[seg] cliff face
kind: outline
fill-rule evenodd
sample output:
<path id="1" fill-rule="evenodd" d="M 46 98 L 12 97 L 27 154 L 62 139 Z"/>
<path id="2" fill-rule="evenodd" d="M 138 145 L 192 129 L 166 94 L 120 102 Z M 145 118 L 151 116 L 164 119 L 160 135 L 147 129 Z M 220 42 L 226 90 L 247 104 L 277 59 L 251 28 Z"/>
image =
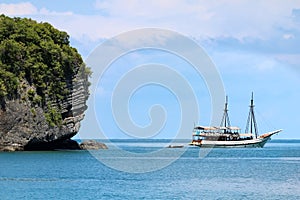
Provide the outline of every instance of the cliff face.
<path id="1" fill-rule="evenodd" d="M 60 103 L 56 103 L 50 100 L 47 101 L 51 101 L 51 105 L 55 108 L 61 108 L 62 123 L 58 125 L 50 125 L 45 116 L 47 109 L 42 107 L 37 106 L 32 109 L 31 102 L 18 99 L 8 100 L 5 101 L 5 109 L 0 109 L 0 151 L 31 150 L 48 150 L 60 148 L 64 148 L 64 141 L 74 136 L 79 130 L 80 126 L 80 122 L 84 117 L 84 112 L 87 108 L 86 103 L 88 96 L 88 90 L 87 81 L 84 77 L 76 76 L 73 80 L 71 85 L 67 88 L 70 92 L 67 98 Z"/>
<path id="2" fill-rule="evenodd" d="M 0 37 L 1 41 L 0 46 L 0 151 L 33 150 L 48 150 L 60 148 L 77 148 L 76 144 L 69 139 L 75 135 L 79 130 L 80 122 L 84 117 L 84 112 L 87 108 L 86 103 L 88 96 L 88 77 L 90 73 L 82 61 L 80 56 L 74 48 L 69 47 L 68 35 L 55 29 L 50 24 L 39 24 L 31 20 L 23 19 L 12 19 L 2 15 L 0 18 L 0 26 L 7 28 L 4 33 L 0 31 Z M 34 41 L 27 38 L 29 30 L 31 31 L 30 36 L 35 35 Z M 11 45 L 20 45 L 20 48 L 16 48 L 16 52 L 10 52 L 15 49 Z M 50 30 L 49 34 L 44 35 L 46 30 Z M 12 33 L 8 34 L 7 32 L 8 28 Z M 18 28 L 18 26 L 26 26 L 24 31 L 24 27 Z M 20 29 L 23 37 L 19 37 L 20 33 Z"/>

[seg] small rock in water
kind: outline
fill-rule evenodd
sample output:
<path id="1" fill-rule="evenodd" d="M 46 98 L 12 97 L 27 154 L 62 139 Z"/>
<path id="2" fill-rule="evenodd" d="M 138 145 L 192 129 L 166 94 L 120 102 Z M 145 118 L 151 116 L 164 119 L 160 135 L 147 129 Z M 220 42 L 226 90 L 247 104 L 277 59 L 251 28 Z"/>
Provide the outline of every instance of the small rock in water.
<path id="1" fill-rule="evenodd" d="M 108 149 L 108 147 L 103 143 L 98 142 L 94 140 L 85 140 L 87 141 L 83 141 L 80 145 L 80 148 L 83 150 L 93 150 L 104 149 Z"/>

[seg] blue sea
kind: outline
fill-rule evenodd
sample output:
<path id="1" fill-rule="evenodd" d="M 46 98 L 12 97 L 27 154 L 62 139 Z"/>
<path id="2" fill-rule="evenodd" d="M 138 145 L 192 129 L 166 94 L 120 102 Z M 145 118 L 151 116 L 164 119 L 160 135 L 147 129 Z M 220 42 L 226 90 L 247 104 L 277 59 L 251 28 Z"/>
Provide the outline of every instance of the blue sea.
<path id="1" fill-rule="evenodd" d="M 110 149 L 93 151 L 48 151 L 26 152 L 0 152 L 0 199 L 124 199 L 300 199 L 300 140 L 272 140 L 263 148 L 248 149 L 244 148 L 218 149 L 203 149 L 186 145 L 188 140 L 177 141 L 163 140 L 112 140 L 111 142 L 105 141 Z M 164 148 L 170 144 L 185 144 L 184 148 Z"/>

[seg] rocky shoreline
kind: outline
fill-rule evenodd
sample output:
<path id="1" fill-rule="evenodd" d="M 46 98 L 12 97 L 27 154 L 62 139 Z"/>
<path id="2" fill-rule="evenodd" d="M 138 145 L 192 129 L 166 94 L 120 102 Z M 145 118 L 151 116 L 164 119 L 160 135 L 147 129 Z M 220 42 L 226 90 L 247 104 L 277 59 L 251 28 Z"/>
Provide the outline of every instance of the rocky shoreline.
<path id="1" fill-rule="evenodd" d="M 6 152 L 23 151 L 40 151 L 61 150 L 91 150 L 108 149 L 108 148 L 104 143 L 98 142 L 95 140 L 86 140 L 80 143 L 74 140 L 70 139 L 66 139 L 66 140 L 51 142 L 40 143 L 37 145 L 31 145 L 29 148 L 25 146 L 26 147 L 21 146 L 21 145 L 16 143 L 7 145 L 0 144 L 0 152 L 2 151 Z"/>

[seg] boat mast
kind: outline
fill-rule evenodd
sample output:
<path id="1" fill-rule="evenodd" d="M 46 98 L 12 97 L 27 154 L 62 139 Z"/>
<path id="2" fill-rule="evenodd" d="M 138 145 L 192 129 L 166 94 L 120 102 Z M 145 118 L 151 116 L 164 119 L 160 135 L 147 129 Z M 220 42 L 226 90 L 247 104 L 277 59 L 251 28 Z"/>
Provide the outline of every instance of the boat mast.
<path id="1" fill-rule="evenodd" d="M 222 118 L 221 125 L 219 126 L 224 127 L 230 127 L 230 122 L 228 112 L 228 96 L 226 96 L 226 100 L 225 104 L 224 113 Z"/>
<path id="2" fill-rule="evenodd" d="M 246 127 L 245 133 L 250 133 L 253 134 L 253 130 L 255 134 L 255 138 L 259 137 L 258 136 L 258 130 L 256 121 L 254 113 L 254 106 L 253 93 L 252 91 L 252 96 L 251 100 L 249 113 Z M 250 128 L 250 132 L 249 132 L 249 128 Z"/>

